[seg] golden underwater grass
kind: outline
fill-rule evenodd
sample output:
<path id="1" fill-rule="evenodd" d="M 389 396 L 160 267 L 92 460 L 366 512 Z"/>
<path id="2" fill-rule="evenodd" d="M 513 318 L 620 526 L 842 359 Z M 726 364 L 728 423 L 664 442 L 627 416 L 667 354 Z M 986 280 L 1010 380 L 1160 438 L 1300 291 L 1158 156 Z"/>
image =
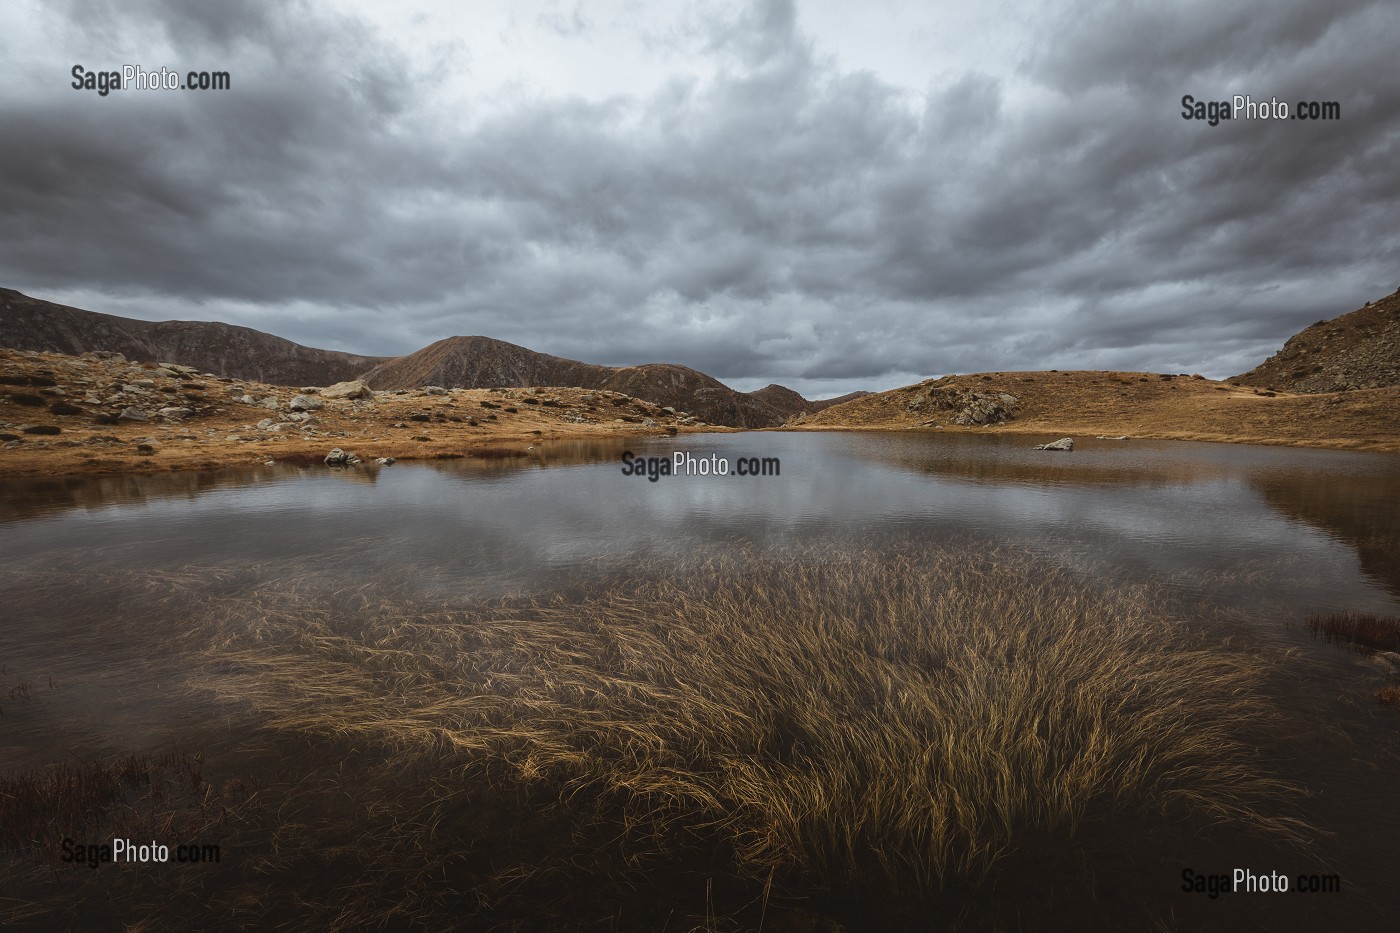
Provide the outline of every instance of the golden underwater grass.
<path id="1" fill-rule="evenodd" d="M 291 580 L 205 607 L 202 634 L 221 694 L 256 707 L 276 729 L 373 741 L 391 750 L 445 754 L 463 787 L 516 782 L 539 788 L 584 819 L 614 819 L 617 838 L 638 857 L 678 858 L 694 847 L 723 847 L 743 874 L 918 893 L 984 874 L 1027 833 L 1071 834 L 1084 819 L 1122 811 L 1182 814 L 1290 837 L 1297 828 L 1274 805 L 1291 789 L 1260 772 L 1248 732 L 1264 720 L 1258 659 L 1228 651 L 1156 608 L 1149 590 L 1093 586 L 1022 551 L 946 548 L 832 555 L 810 552 L 781 558 L 748 551 L 600 582 L 586 592 L 458 607 L 386 600 L 380 587 L 323 598 Z"/>

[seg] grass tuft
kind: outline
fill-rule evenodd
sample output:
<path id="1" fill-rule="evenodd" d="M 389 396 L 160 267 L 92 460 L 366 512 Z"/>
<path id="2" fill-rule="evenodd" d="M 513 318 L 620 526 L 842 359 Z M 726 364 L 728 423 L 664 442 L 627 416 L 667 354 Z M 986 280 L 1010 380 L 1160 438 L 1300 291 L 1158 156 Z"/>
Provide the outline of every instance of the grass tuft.
<path id="1" fill-rule="evenodd" d="M 1315 637 L 1325 638 L 1330 641 L 1347 643 L 1362 649 L 1400 652 L 1400 618 L 1381 616 L 1377 614 L 1346 611 L 1326 614 L 1315 614 L 1309 617 L 1306 624 Z"/>

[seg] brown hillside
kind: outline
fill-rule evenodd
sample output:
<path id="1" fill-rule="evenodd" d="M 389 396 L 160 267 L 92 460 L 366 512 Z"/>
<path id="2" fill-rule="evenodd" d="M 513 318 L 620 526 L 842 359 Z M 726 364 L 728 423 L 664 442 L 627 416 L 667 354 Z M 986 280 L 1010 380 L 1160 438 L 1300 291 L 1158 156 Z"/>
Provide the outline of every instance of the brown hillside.
<path id="1" fill-rule="evenodd" d="M 1186 375 L 1079 371 L 1075 372 L 1017 372 L 951 376 L 861 398 L 807 417 L 802 427 L 993 431 L 1043 435 L 1043 439 L 1105 435 L 1400 451 L 1400 386 L 1326 394 L 1275 393 Z"/>
<path id="2" fill-rule="evenodd" d="M 779 384 L 771 384 L 764 388 L 747 394 L 778 410 L 789 420 L 818 412 L 830 407 L 870 395 L 869 391 L 856 391 L 830 399 L 818 400 L 809 400 L 793 390 Z"/>
<path id="3" fill-rule="evenodd" d="M 679 435 L 704 428 L 653 403 L 602 390 L 514 388 L 383 391 L 346 397 L 313 388 L 308 391 L 135 362 L 101 352 L 78 356 L 0 349 L 0 476 L 49 475 L 68 473 L 132 473 L 278 464 L 319 465 L 333 446 L 354 452 L 370 467 L 377 456 L 401 459 L 459 459 L 489 465 L 506 456 L 545 457 L 538 443 L 571 438 L 582 444 L 619 438 Z M 373 472 L 357 471 L 352 476 L 372 482 Z M 558 449 L 547 455 L 557 463 Z M 0 508 L 0 518 L 12 504 Z"/>
<path id="4" fill-rule="evenodd" d="M 473 388 L 490 388 L 514 386 L 562 386 L 597 387 L 614 372 L 609 368 L 552 356 L 503 341 L 481 336 L 458 336 L 443 339 L 409 355 L 385 361 L 364 374 L 365 381 L 375 389 L 408 389 L 426 386 Z"/>
<path id="5" fill-rule="evenodd" d="M 408 389 L 432 384 L 448 388 L 485 388 L 515 386 L 566 386 L 614 391 L 686 412 L 705 422 L 735 427 L 769 427 L 786 422 L 785 414 L 760 399 L 737 391 L 696 370 L 673 364 L 652 364 L 621 368 L 601 366 L 556 357 L 495 339 L 475 336 L 445 338 L 413 354 L 383 363 L 365 374 L 366 381 L 377 389 Z"/>
<path id="6" fill-rule="evenodd" d="M 1325 393 L 1358 389 L 1372 389 L 1400 385 L 1400 289 L 1381 300 L 1332 320 L 1318 322 L 1290 338 L 1281 350 L 1257 367 L 1236 377 L 1232 381 L 1301 393 Z"/>
<path id="7" fill-rule="evenodd" d="M 857 390 L 831 399 L 815 400 L 812 404 L 816 405 L 818 411 L 841 404 L 869 396 L 875 393 L 862 390 Z"/>
<path id="8" fill-rule="evenodd" d="M 789 419 L 802 414 L 814 413 L 822 407 L 820 403 L 809 401 L 794 390 L 777 384 L 771 384 L 761 389 L 747 394 L 777 410 Z"/>
<path id="9" fill-rule="evenodd" d="M 170 361 L 222 376 L 279 385 L 323 385 L 351 379 L 383 359 L 312 348 L 246 327 L 213 322 L 170 321 L 149 322 L 83 310 L 28 297 L 15 290 L 0 288 L 0 346 L 23 350 L 77 355 L 95 351 L 117 352 L 132 360 L 155 362 Z"/>
<path id="10" fill-rule="evenodd" d="M 756 428 L 778 426 L 788 420 L 784 414 L 761 400 L 732 389 L 712 377 L 687 367 L 673 364 L 648 364 L 614 370 L 601 388 L 687 411 L 710 423 L 736 427 Z"/>

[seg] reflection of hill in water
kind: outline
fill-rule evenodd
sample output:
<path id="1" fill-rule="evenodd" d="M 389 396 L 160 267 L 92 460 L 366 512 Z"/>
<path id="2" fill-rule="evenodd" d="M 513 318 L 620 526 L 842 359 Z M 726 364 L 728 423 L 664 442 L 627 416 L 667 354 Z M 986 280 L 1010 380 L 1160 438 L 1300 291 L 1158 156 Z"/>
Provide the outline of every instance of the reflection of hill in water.
<path id="1" fill-rule="evenodd" d="M 330 476 L 345 483 L 373 485 L 380 479 L 380 468 L 371 462 L 350 468 L 305 467 L 282 465 L 200 472 L 5 478 L 0 483 L 0 523 L 38 518 L 77 509 L 94 509 L 117 505 L 139 505 L 161 500 L 192 499 L 216 490 L 284 481 L 307 475 Z M 422 462 L 446 474 L 470 477 L 507 474 L 534 467 L 573 465 L 616 459 L 632 440 L 575 440 L 541 443 L 533 449 L 504 448 L 461 459 Z"/>
<path id="2" fill-rule="evenodd" d="M 1072 453 L 1031 451 L 1034 442 L 1023 437 L 999 437 L 992 435 L 946 435 L 933 447 L 925 440 L 885 435 L 879 445 L 860 445 L 860 454 L 904 471 L 922 473 L 954 480 L 1002 482 L 1022 485 L 1049 486 L 1061 485 L 1150 487 L 1192 484 L 1219 480 L 1239 475 L 1239 465 L 1228 460 L 1156 455 L 1152 449 L 1122 447 L 1120 441 L 1080 442 Z M 1177 451 L 1186 449 L 1184 445 L 1176 444 Z"/>
<path id="3" fill-rule="evenodd" d="M 1236 479 L 1246 481 L 1270 507 L 1290 519 L 1308 524 L 1356 550 L 1363 572 L 1400 599 L 1400 459 L 1380 454 L 1347 462 L 1347 470 L 1323 452 L 1172 443 L 1167 456 L 1155 456 L 1141 448 L 1081 445 L 1071 454 L 1026 451 L 1027 441 L 987 444 L 988 438 L 976 437 L 977 452 L 965 436 L 949 435 L 933 448 L 925 443 L 903 443 L 895 436 L 888 445 L 862 446 L 862 454 L 903 470 L 954 480 L 1041 486 L 1112 486 L 1149 488 Z M 1192 456 L 1209 451 L 1210 457 Z"/>
<path id="4" fill-rule="evenodd" d="M 218 489 L 276 482 L 296 473 L 293 468 L 232 469 L 213 472 L 182 472 L 151 474 L 8 478 L 3 481 L 4 494 L 0 499 L 0 522 L 31 519 L 75 509 L 94 509 L 117 505 L 131 505 L 169 499 L 191 499 Z"/>
<path id="5" fill-rule="evenodd" d="M 1338 474 L 1305 482 L 1296 474 L 1280 472 L 1263 472 L 1251 477 L 1251 483 L 1271 506 L 1290 517 L 1316 527 L 1355 549 L 1363 572 L 1384 586 L 1395 598 L 1400 599 L 1400 471 L 1392 470 L 1387 473 Z"/>

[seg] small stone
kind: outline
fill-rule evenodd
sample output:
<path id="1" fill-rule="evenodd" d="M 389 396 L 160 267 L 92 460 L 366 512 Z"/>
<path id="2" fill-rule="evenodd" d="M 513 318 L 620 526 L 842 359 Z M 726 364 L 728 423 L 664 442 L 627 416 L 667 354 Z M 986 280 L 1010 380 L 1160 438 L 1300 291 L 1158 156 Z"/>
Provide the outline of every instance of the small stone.
<path id="1" fill-rule="evenodd" d="M 1072 438 L 1062 438 L 1062 439 L 1042 445 L 1036 445 L 1033 449 L 1037 450 L 1054 451 L 1072 451 L 1074 448 L 1074 443 Z"/>
<path id="2" fill-rule="evenodd" d="M 149 414 L 142 410 L 134 407 L 126 407 L 118 416 L 119 420 L 144 422 L 150 419 Z"/>

